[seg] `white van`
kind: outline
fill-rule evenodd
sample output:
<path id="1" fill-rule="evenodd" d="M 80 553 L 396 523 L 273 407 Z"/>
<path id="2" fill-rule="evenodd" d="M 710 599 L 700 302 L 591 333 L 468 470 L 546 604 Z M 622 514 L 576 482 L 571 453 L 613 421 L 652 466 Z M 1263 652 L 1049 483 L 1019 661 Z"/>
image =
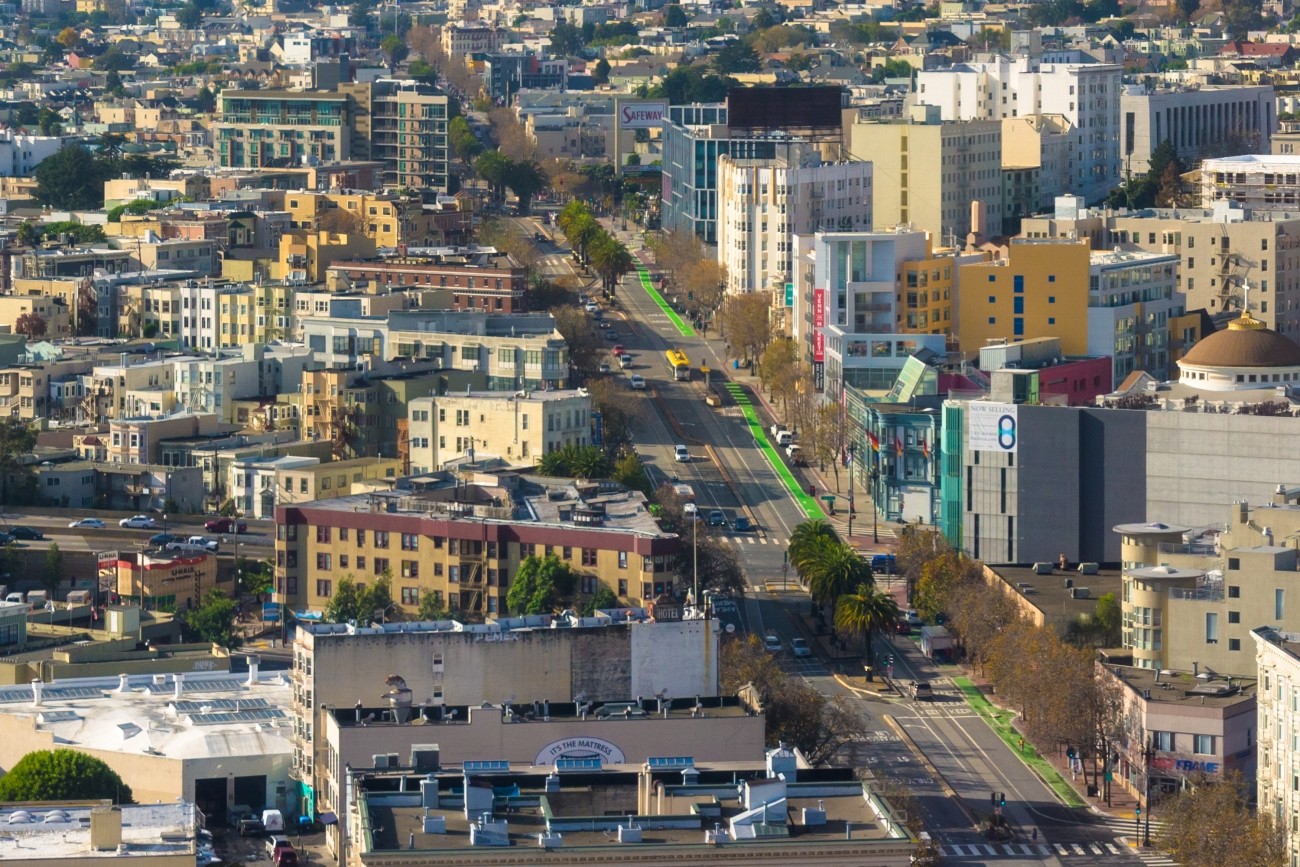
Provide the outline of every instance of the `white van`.
<path id="1" fill-rule="evenodd" d="M 266 832 L 272 835 L 283 832 L 285 828 L 283 815 L 279 809 L 265 809 L 262 814 L 262 823 Z"/>
<path id="2" fill-rule="evenodd" d="M 87 605 L 90 601 L 90 591 L 86 590 L 75 590 L 68 593 L 66 599 L 69 606 L 78 605 Z"/>
<path id="3" fill-rule="evenodd" d="M 4 601 L 8 603 L 24 603 L 25 601 L 23 592 L 11 592 L 6 595 Z"/>
<path id="4" fill-rule="evenodd" d="M 775 440 L 777 445 L 781 447 L 787 447 L 791 445 L 793 441 L 793 435 L 787 430 L 781 430 L 775 433 Z"/>
<path id="5" fill-rule="evenodd" d="M 48 595 L 46 590 L 33 590 L 28 592 L 26 600 L 33 610 L 44 608 L 47 602 Z"/>

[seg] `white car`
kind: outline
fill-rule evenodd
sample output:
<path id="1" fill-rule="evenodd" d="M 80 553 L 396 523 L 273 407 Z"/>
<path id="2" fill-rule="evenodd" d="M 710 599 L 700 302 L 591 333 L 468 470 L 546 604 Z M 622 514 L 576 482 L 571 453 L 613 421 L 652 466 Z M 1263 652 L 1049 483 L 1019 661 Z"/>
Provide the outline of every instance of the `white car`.
<path id="1" fill-rule="evenodd" d="M 692 502 L 687 502 L 683 504 L 683 514 L 690 520 L 698 520 L 700 519 L 697 505 Z"/>
<path id="2" fill-rule="evenodd" d="M 156 529 L 158 526 L 157 522 L 151 517 L 146 515 L 137 515 L 132 517 L 123 519 L 119 521 L 119 526 L 123 528 L 142 529 Z"/>
<path id="3" fill-rule="evenodd" d="M 688 448 L 683 444 L 678 444 L 674 446 L 674 458 L 676 462 L 685 463 L 689 462 L 691 458 Z"/>
<path id="4" fill-rule="evenodd" d="M 631 369 L 633 362 L 632 356 L 625 354 L 618 356 L 619 365 L 621 369 Z"/>
<path id="5" fill-rule="evenodd" d="M 764 647 L 767 652 L 772 653 L 782 653 L 784 646 L 779 636 L 774 633 L 768 632 L 764 638 Z"/>
<path id="6" fill-rule="evenodd" d="M 644 377 L 639 374 L 633 374 L 630 378 L 629 383 L 631 388 L 635 390 L 646 390 L 646 383 Z"/>
<path id="7" fill-rule="evenodd" d="M 811 648 L 805 639 L 801 637 L 796 637 L 791 639 L 790 646 L 792 656 L 799 658 L 804 658 L 812 656 Z"/>
<path id="8" fill-rule="evenodd" d="M 84 518 L 70 523 L 68 528 L 93 529 L 105 529 L 106 525 L 104 521 L 96 518 Z"/>

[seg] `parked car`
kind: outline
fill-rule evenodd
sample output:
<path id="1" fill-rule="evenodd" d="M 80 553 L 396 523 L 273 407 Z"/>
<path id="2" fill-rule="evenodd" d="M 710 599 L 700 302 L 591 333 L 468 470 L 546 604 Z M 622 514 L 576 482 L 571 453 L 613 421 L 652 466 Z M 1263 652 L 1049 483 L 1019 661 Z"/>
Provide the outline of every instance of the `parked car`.
<path id="1" fill-rule="evenodd" d="M 19 526 L 8 527 L 7 534 L 11 539 L 28 541 L 37 540 L 42 540 L 46 538 L 43 533 L 35 529 L 25 526 Z"/>
<path id="2" fill-rule="evenodd" d="M 736 517 L 733 522 L 732 529 L 737 532 L 752 532 L 756 529 L 751 521 L 745 517 Z"/>
<path id="3" fill-rule="evenodd" d="M 683 513 L 688 520 L 696 521 L 700 520 L 698 506 L 693 502 L 687 502 L 683 504 Z"/>
<path id="4" fill-rule="evenodd" d="M 725 527 L 727 522 L 724 513 L 720 510 L 710 510 L 708 518 L 708 524 L 712 527 Z"/>
<path id="5" fill-rule="evenodd" d="M 106 525 L 104 521 L 96 518 L 83 518 L 68 524 L 69 528 L 90 529 L 105 529 Z"/>
<path id="6" fill-rule="evenodd" d="M 909 609 L 902 615 L 902 619 L 909 627 L 918 628 L 924 625 L 922 619 L 916 609 Z"/>
<path id="7" fill-rule="evenodd" d="M 250 837 L 259 836 L 265 833 L 265 829 L 260 819 L 251 815 L 246 815 L 238 820 L 238 827 L 240 836 Z"/>
<path id="8" fill-rule="evenodd" d="M 293 851 L 294 847 L 288 837 L 274 834 L 268 838 L 266 844 L 268 856 L 274 860 L 279 852 L 286 850 Z"/>
<path id="9" fill-rule="evenodd" d="M 157 529 L 157 522 L 151 516 L 143 515 L 136 515 L 131 517 L 119 520 L 119 526 L 123 528 L 138 529 Z"/>
<path id="10" fill-rule="evenodd" d="M 764 647 L 767 652 L 772 653 L 779 653 L 783 651 L 784 647 L 783 643 L 777 634 L 773 632 L 768 632 L 764 637 Z"/>
<path id="11" fill-rule="evenodd" d="M 225 534 L 234 533 L 238 534 L 247 532 L 247 523 L 243 521 L 236 522 L 233 518 L 226 517 L 205 521 L 205 530 L 208 532 Z"/>
<path id="12" fill-rule="evenodd" d="M 150 537 L 149 544 L 158 548 L 162 548 L 171 543 L 179 541 L 183 538 L 173 533 L 164 532 L 156 534 Z"/>
<path id="13" fill-rule="evenodd" d="M 630 378 L 629 383 L 631 388 L 635 390 L 646 390 L 646 383 L 644 378 L 639 374 L 633 374 Z"/>
<path id="14" fill-rule="evenodd" d="M 892 554 L 874 554 L 871 559 L 871 568 L 873 573 L 880 574 L 893 574 L 896 569 L 896 557 Z"/>
<path id="15" fill-rule="evenodd" d="M 805 639 L 801 637 L 796 637 L 790 640 L 790 651 L 792 656 L 798 658 L 804 658 L 809 657 L 813 654 L 811 648 Z"/>
<path id="16" fill-rule="evenodd" d="M 690 461 L 691 457 L 688 448 L 683 444 L 676 444 L 674 447 L 674 459 L 676 462 L 685 463 Z"/>

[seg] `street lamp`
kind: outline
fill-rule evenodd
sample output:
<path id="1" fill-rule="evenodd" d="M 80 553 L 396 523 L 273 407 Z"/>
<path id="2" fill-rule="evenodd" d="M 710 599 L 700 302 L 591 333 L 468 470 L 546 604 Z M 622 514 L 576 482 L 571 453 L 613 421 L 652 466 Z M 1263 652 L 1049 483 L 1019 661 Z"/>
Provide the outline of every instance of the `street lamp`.
<path id="1" fill-rule="evenodd" d="M 1146 818 L 1145 829 L 1143 836 L 1143 847 L 1151 847 L 1150 829 L 1151 815 L 1151 762 L 1155 751 L 1153 745 L 1149 744 L 1143 747 L 1144 771 L 1144 794 Z M 1140 808 L 1136 815 L 1141 816 L 1142 812 Z"/>

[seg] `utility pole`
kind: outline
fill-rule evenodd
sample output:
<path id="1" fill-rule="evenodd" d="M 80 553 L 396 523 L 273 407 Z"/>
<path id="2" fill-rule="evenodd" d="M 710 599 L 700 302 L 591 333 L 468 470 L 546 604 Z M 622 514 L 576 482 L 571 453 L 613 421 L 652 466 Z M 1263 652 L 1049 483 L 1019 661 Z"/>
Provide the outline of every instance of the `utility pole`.
<path id="1" fill-rule="evenodd" d="M 853 521 L 855 513 L 855 498 L 853 473 L 855 452 L 856 448 L 855 444 L 850 444 L 847 449 L 848 453 L 848 483 L 849 511 L 847 535 L 851 539 L 853 532 Z"/>
<path id="2" fill-rule="evenodd" d="M 698 614 L 700 610 L 700 602 L 698 580 L 698 563 L 697 530 L 699 519 L 698 511 L 692 513 L 692 555 L 693 577 L 693 603 Z"/>
<path id="3" fill-rule="evenodd" d="M 870 475 L 872 490 L 871 491 L 873 522 L 873 542 L 879 544 L 878 527 L 878 517 L 877 490 L 879 475 L 878 470 L 873 466 Z"/>

